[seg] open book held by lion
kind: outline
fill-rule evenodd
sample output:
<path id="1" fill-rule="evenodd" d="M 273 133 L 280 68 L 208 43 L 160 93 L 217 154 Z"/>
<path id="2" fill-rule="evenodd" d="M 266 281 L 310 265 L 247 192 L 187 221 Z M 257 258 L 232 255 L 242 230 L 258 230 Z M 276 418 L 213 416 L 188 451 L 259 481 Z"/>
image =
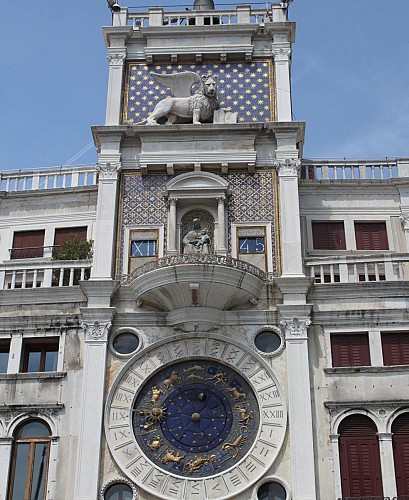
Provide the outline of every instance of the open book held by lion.
<path id="1" fill-rule="evenodd" d="M 173 74 L 159 74 L 151 72 L 151 75 L 157 83 L 170 89 L 174 97 L 169 96 L 159 101 L 152 112 L 148 117 L 146 121 L 146 125 L 157 125 L 158 121 L 165 118 L 167 126 L 173 124 L 179 118 L 191 121 L 195 124 L 199 124 L 202 122 L 212 122 L 214 111 L 218 109 L 217 96 L 217 77 L 211 75 L 207 75 L 200 77 L 197 73 L 191 72 L 185 72 Z M 195 94 L 191 94 L 193 85 L 201 82 L 201 88 Z"/>

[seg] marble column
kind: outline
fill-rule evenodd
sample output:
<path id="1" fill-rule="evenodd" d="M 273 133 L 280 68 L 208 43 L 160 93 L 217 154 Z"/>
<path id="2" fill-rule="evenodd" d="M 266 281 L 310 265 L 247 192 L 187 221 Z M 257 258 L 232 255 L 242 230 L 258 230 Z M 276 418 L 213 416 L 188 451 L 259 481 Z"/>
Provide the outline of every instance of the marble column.
<path id="1" fill-rule="evenodd" d="M 392 458 L 394 455 L 393 450 L 392 437 L 392 433 L 388 433 L 378 432 L 378 436 L 380 452 L 380 456 L 382 475 L 382 479 L 384 496 L 392 498 L 397 496 L 396 481 L 394 462 Z"/>
<path id="2" fill-rule="evenodd" d="M 75 500 L 95 500 L 98 496 L 100 462 L 103 415 L 103 410 L 108 333 L 111 326 L 111 319 L 113 315 L 113 307 L 104 309 L 82 310 L 84 321 L 81 325 L 84 331 L 85 340 L 84 357 L 83 363 L 84 367 L 81 406 L 81 417 L 79 423 L 79 429 L 78 452 L 75 491 Z"/>
<path id="3" fill-rule="evenodd" d="M 218 238 L 217 253 L 225 255 L 227 250 L 226 244 L 226 240 L 225 227 L 226 227 L 225 220 L 225 196 L 221 196 L 217 198 L 218 204 Z"/>
<path id="4" fill-rule="evenodd" d="M 168 237 L 167 254 L 176 254 L 177 252 L 176 242 L 177 228 L 177 198 L 170 198 L 169 201 L 168 226 Z M 183 253 L 183 249 L 181 249 L 179 253 Z"/>
<path id="5" fill-rule="evenodd" d="M 291 447 L 292 480 L 293 500 L 316 500 L 314 443 L 313 438 L 311 392 L 308 356 L 307 331 L 311 322 L 308 317 L 292 317 L 292 306 L 280 306 L 280 323 L 286 343 L 288 387 L 289 423 L 289 432 Z"/>
<path id="6" fill-rule="evenodd" d="M 276 87 L 276 97 L 277 121 L 292 121 L 291 93 L 290 76 L 290 65 L 291 47 L 289 42 L 272 43 L 272 52 L 274 60 Z"/>

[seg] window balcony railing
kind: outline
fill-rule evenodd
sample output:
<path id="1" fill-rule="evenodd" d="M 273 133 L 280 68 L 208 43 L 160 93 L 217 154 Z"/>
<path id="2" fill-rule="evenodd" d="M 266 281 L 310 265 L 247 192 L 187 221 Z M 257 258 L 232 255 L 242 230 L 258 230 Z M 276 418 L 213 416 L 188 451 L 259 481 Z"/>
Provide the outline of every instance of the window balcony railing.
<path id="1" fill-rule="evenodd" d="M 400 281 L 409 279 L 409 254 L 387 254 L 383 253 L 374 255 L 347 255 L 309 258 L 305 259 L 306 275 L 314 278 L 316 284 L 352 283 L 365 282 Z"/>
<path id="2" fill-rule="evenodd" d="M 10 262 L 0 265 L 0 289 L 17 289 L 57 287 L 62 287 L 78 285 L 80 281 L 89 279 L 91 270 L 92 260 L 86 260 L 64 261 L 53 260 L 44 262 L 27 262 L 23 263 L 15 262 Z"/>
<path id="3" fill-rule="evenodd" d="M 323 181 L 327 180 L 334 181 L 387 180 L 405 177 L 409 177 L 409 159 L 399 159 L 397 160 L 343 160 L 339 161 L 333 160 L 304 160 L 302 164 L 301 173 L 301 179 Z"/>

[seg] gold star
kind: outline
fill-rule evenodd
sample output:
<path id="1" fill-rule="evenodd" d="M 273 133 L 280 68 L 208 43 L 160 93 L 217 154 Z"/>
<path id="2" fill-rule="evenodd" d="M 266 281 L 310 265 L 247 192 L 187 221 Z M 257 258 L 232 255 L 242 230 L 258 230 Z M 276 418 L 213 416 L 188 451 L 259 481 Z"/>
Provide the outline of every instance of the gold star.
<path id="1" fill-rule="evenodd" d="M 136 66 L 132 66 L 131 69 L 133 71 L 137 70 L 136 69 Z"/>
<path id="2" fill-rule="evenodd" d="M 137 72 L 138 77 L 139 76 L 143 74 L 144 73 L 140 70 L 138 71 Z"/>
<path id="3" fill-rule="evenodd" d="M 160 70 L 161 68 L 161 66 L 155 66 L 156 71 L 157 70 Z"/>
<path id="4" fill-rule="evenodd" d="M 137 78 L 135 76 L 130 76 L 132 77 L 129 79 L 134 80 Z"/>

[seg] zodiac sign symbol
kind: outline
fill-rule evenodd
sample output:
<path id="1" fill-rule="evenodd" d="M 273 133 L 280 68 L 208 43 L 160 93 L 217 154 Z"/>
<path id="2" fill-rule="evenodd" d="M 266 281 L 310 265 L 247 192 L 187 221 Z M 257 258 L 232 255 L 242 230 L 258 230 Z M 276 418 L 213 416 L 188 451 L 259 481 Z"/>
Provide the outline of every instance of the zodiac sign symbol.
<path id="1" fill-rule="evenodd" d="M 159 436 L 154 436 L 150 443 L 148 443 L 148 447 L 149 447 L 151 451 L 156 451 L 163 445 L 163 441 L 161 437 Z"/>
<path id="2" fill-rule="evenodd" d="M 213 463 L 216 459 L 216 455 L 202 456 L 195 455 L 195 456 L 194 460 L 185 464 L 184 469 L 187 467 L 189 468 L 189 472 L 192 473 L 200 469 L 203 465 L 207 465 L 209 463 L 213 464 L 211 465 L 214 471 L 214 467 Z"/>
<path id="3" fill-rule="evenodd" d="M 168 450 L 165 455 L 163 459 L 162 458 L 162 463 L 166 464 L 169 462 L 180 463 L 181 460 L 185 458 L 186 455 L 180 456 L 178 452 L 176 455 L 175 455 L 173 450 Z"/>
<path id="4" fill-rule="evenodd" d="M 148 429 L 155 424 L 164 420 L 167 414 L 167 410 L 164 405 L 153 405 L 150 407 L 144 407 L 140 414 L 144 415 L 147 422 L 143 428 Z"/>
<path id="5" fill-rule="evenodd" d="M 206 379 L 207 380 L 215 380 L 215 384 L 216 386 L 219 382 L 220 383 L 224 385 L 228 382 L 228 377 L 226 373 L 224 372 L 219 372 L 217 373 L 211 377 Z"/>
<path id="6" fill-rule="evenodd" d="M 164 383 L 165 388 L 167 389 L 177 383 L 180 382 L 181 379 L 176 371 L 172 371 L 171 374 L 168 379 L 165 380 Z"/>
<path id="7" fill-rule="evenodd" d="M 237 405 L 233 408 L 237 409 L 240 415 L 239 423 L 241 423 L 245 425 L 248 425 L 250 420 L 254 418 L 253 411 L 249 411 L 251 412 L 247 413 L 247 408 L 245 407 L 243 408 Z"/>
<path id="8" fill-rule="evenodd" d="M 241 431 L 231 444 L 227 442 L 226 443 L 222 445 L 222 449 L 232 455 L 231 458 L 236 458 L 239 453 L 239 448 L 244 444 L 246 440 L 245 436 L 243 436 L 242 431 Z"/>
<path id="9" fill-rule="evenodd" d="M 203 371 L 204 367 L 203 367 L 199 365 L 193 365 L 193 366 L 187 369 L 184 369 L 183 372 L 186 373 L 197 371 Z"/>
<path id="10" fill-rule="evenodd" d="M 152 404 L 156 404 L 161 394 L 163 394 L 163 392 L 162 390 L 157 388 L 158 387 L 153 387 L 151 388 L 152 394 L 152 396 L 150 401 Z"/>
<path id="11" fill-rule="evenodd" d="M 204 380 L 203 377 L 199 376 L 194 373 L 189 374 L 186 378 L 186 380 L 192 380 L 196 379 L 200 380 Z"/>
<path id="12" fill-rule="evenodd" d="M 227 392 L 231 392 L 235 401 L 239 401 L 240 399 L 244 399 L 246 398 L 246 394 L 242 392 L 239 392 L 237 388 L 236 387 L 232 387 L 234 388 L 227 389 Z"/>

